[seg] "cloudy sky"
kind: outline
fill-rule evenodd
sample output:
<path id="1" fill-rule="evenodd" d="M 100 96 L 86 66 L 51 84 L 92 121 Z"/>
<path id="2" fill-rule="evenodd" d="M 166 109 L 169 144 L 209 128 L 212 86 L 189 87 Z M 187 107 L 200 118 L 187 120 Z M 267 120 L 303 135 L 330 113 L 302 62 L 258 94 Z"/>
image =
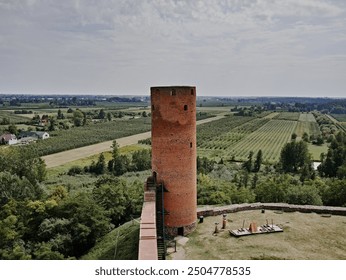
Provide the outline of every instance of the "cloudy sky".
<path id="1" fill-rule="evenodd" d="M 36 0 L 0 0 L 0 93 L 51 93 L 148 94 L 150 86 L 165 85 L 195 85 L 199 95 L 252 96 L 256 95 L 277 96 L 333 96 L 346 97 L 346 0 L 184 0 Z"/>

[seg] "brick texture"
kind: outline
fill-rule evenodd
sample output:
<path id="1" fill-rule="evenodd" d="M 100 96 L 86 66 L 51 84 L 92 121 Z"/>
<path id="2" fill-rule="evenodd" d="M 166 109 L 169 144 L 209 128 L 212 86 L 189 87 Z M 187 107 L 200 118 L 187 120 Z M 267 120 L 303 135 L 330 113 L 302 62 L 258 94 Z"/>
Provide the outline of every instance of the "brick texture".
<path id="1" fill-rule="evenodd" d="M 196 87 L 151 87 L 151 94 L 152 116 L 152 166 L 153 174 L 156 174 L 157 182 L 162 182 L 168 191 L 164 195 L 164 208 L 169 213 L 165 217 L 165 222 L 168 232 L 176 232 L 180 234 L 185 234 L 192 231 L 191 226 L 195 227 L 197 206 L 196 191 Z"/>

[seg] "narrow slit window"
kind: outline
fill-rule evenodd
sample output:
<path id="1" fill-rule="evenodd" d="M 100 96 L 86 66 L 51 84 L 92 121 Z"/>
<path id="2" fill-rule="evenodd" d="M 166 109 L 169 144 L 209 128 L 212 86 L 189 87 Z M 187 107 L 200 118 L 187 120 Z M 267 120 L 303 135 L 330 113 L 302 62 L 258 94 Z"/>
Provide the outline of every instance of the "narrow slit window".
<path id="1" fill-rule="evenodd" d="M 195 90 L 191 89 L 191 95 L 194 95 L 194 91 Z"/>
<path id="2" fill-rule="evenodd" d="M 170 93 L 171 96 L 175 96 L 176 94 L 176 93 L 175 89 L 172 89 Z"/>
<path id="3" fill-rule="evenodd" d="M 193 145 L 191 141 L 190 143 L 190 147 L 191 149 Z"/>
<path id="4" fill-rule="evenodd" d="M 184 105 L 184 111 L 187 111 L 188 109 L 188 105 Z"/>
<path id="5" fill-rule="evenodd" d="M 153 104 L 152 106 L 152 111 L 156 110 L 155 109 L 155 106 Z"/>

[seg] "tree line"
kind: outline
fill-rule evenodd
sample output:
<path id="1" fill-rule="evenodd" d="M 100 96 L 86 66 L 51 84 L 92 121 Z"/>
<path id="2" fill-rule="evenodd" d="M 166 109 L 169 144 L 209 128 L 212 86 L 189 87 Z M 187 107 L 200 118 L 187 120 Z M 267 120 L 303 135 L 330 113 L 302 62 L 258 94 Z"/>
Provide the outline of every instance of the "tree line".
<path id="1" fill-rule="evenodd" d="M 143 199 L 143 182 L 136 180 L 129 182 L 119 177 L 108 174 L 100 175 L 91 190 L 79 190 L 71 192 L 64 186 L 58 185 L 48 189 L 44 184 L 46 173 L 45 163 L 36 155 L 34 150 L 25 153 L 21 150 L 10 151 L 8 149 L 0 151 L 0 259 L 72 259 L 79 258 L 94 246 L 96 242 L 115 227 L 135 217 L 140 215 Z"/>

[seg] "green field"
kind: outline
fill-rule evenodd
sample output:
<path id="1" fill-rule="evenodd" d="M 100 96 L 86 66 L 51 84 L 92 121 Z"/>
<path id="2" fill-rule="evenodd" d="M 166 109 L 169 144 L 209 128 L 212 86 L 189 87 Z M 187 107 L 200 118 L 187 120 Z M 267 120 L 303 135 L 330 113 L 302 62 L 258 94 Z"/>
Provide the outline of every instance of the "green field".
<path id="1" fill-rule="evenodd" d="M 298 140 L 302 137 L 304 133 L 306 133 L 310 136 L 312 136 L 315 138 L 321 135 L 320 129 L 318 124 L 313 114 L 309 113 L 301 113 L 297 125 L 295 132 L 297 134 Z"/>
<path id="2" fill-rule="evenodd" d="M 321 135 L 320 129 L 313 114 L 309 113 L 274 112 L 269 114 L 263 114 L 263 118 L 231 116 L 205 125 L 200 125 L 197 129 L 197 136 L 198 152 L 200 156 L 205 156 L 217 159 L 232 159 L 238 161 L 245 161 L 251 151 L 256 153 L 261 149 L 263 153 L 263 160 L 273 163 L 279 160 L 281 150 L 285 144 L 289 142 L 293 133 L 297 133 L 297 140 L 300 140 L 305 132 L 310 136 L 317 137 Z M 314 160 L 319 160 L 321 152 L 327 152 L 327 145 L 319 146 L 309 144 L 309 148 Z"/>
<path id="3" fill-rule="evenodd" d="M 5 118 L 9 119 L 11 124 L 12 123 L 16 124 L 19 123 L 25 123 L 29 121 L 30 121 L 30 117 L 23 115 L 19 115 L 15 114 L 11 111 L 4 110 L 0 110 L 0 122 Z"/>
<path id="4" fill-rule="evenodd" d="M 296 121 L 278 120 L 274 119 L 269 121 L 254 132 L 245 137 L 243 140 L 235 144 L 230 151 L 229 154 L 235 156 L 236 160 L 246 160 L 251 150 L 255 153 L 262 149 L 263 155 L 263 159 L 270 162 L 278 161 L 280 154 L 281 150 L 286 143 L 290 141 L 293 132 L 296 126 Z"/>
<path id="5" fill-rule="evenodd" d="M 261 149 L 263 153 L 263 159 L 272 162 L 278 160 L 282 147 L 289 141 L 297 123 L 296 121 L 292 121 L 264 118 L 238 117 L 230 117 L 204 125 L 199 126 L 197 130 L 197 136 L 198 150 L 200 155 L 229 159 L 233 159 L 241 161 L 246 160 L 251 150 L 256 153 Z"/>
<path id="6" fill-rule="evenodd" d="M 281 112 L 281 113 L 274 117 L 274 119 L 283 120 L 287 120 L 298 121 L 300 117 L 300 113 L 298 112 Z"/>
<path id="7" fill-rule="evenodd" d="M 118 138 L 145 132 L 150 130 L 151 126 L 150 118 L 140 118 L 127 120 L 118 119 L 114 121 L 92 124 L 82 127 L 75 127 L 68 130 L 63 130 L 52 132 L 50 138 L 30 145 L 30 146 L 37 150 L 38 154 L 41 156 L 59 152 L 68 150 L 93 144 L 111 140 Z"/>
<path id="8" fill-rule="evenodd" d="M 346 114 L 332 114 L 332 117 L 336 119 L 337 121 L 342 122 L 346 122 Z"/>

